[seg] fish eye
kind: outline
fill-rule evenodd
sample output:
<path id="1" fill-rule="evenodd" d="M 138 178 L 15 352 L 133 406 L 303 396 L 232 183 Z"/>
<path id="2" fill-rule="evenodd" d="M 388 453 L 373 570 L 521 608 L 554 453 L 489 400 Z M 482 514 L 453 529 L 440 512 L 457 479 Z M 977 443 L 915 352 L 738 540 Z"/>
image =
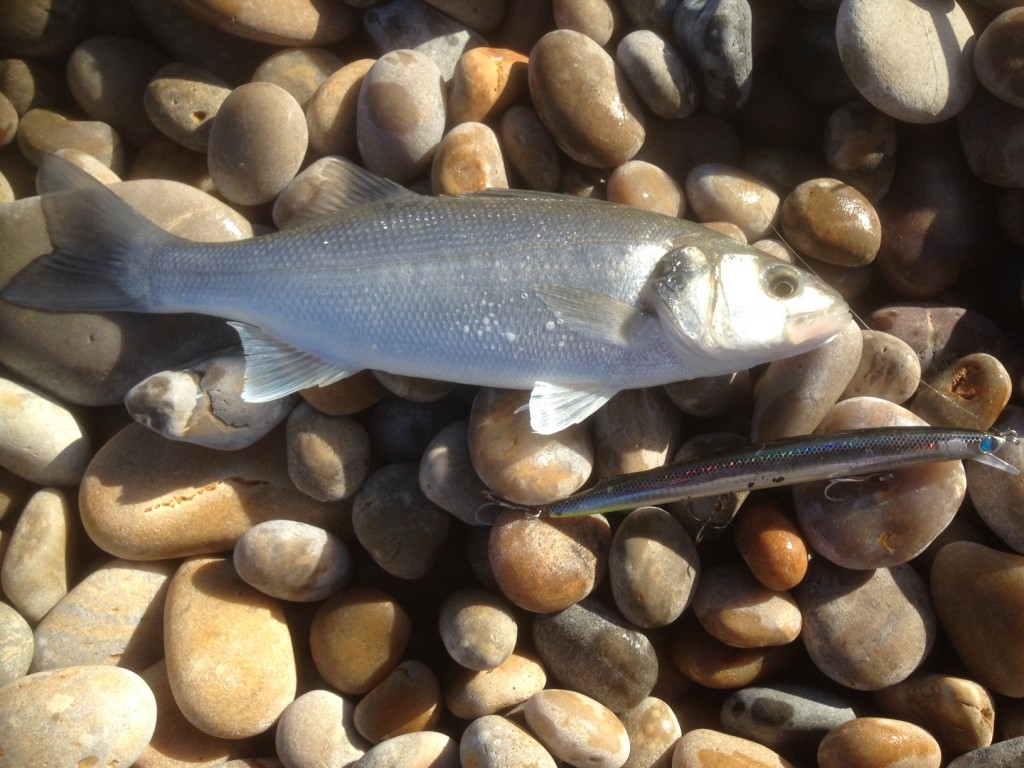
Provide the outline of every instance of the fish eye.
<path id="1" fill-rule="evenodd" d="M 799 274 L 791 267 L 780 265 L 769 268 L 765 278 L 765 282 L 769 292 L 774 297 L 780 299 L 788 299 L 795 295 L 800 289 L 800 281 Z"/>

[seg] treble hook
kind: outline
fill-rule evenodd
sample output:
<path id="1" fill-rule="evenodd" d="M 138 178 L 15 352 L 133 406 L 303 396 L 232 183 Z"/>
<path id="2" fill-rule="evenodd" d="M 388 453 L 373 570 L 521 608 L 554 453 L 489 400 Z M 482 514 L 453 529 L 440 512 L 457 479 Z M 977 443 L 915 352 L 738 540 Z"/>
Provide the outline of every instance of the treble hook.
<path id="1" fill-rule="evenodd" d="M 837 484 L 844 483 L 859 483 L 872 481 L 879 482 L 883 482 L 891 479 L 895 476 L 895 472 L 885 472 L 856 477 L 849 477 L 835 478 L 829 481 L 824 490 L 825 497 L 831 501 L 843 501 L 840 497 L 834 496 L 830 494 L 832 487 Z"/>

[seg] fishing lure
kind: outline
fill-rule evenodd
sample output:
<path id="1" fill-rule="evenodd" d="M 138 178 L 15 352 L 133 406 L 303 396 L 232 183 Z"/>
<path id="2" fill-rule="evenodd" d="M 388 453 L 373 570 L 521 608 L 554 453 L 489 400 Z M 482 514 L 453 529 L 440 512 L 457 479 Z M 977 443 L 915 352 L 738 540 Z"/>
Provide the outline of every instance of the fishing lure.
<path id="1" fill-rule="evenodd" d="M 994 455 L 1004 444 L 1018 442 L 1017 434 L 930 427 L 883 427 L 782 439 L 736 449 L 730 449 L 640 472 L 608 478 L 590 488 L 553 503 L 541 505 L 519 504 L 490 493 L 484 494 L 489 502 L 500 508 L 520 510 L 536 517 L 561 518 L 619 511 L 695 498 L 824 480 L 840 481 L 855 477 L 874 477 L 913 465 L 950 460 L 974 460 L 1012 474 L 1019 474 L 1020 470 Z"/>

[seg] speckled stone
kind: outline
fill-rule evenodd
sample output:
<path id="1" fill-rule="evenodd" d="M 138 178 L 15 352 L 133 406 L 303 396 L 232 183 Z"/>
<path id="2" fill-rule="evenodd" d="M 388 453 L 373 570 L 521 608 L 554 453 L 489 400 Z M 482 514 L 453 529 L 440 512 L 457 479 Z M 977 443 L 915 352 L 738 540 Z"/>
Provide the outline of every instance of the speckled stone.
<path id="1" fill-rule="evenodd" d="M 508 509 L 496 519 L 491 530 L 488 546 L 489 560 L 495 579 L 505 596 L 518 607 L 537 613 L 547 613 L 565 609 L 589 595 L 603 574 L 611 535 L 609 522 L 601 515 L 556 519 L 535 519 Z"/>
<path id="2" fill-rule="evenodd" d="M 4 762 L 12 766 L 42 766 L 133 765 L 153 735 L 157 716 L 156 702 L 152 692 L 143 680 L 133 672 L 108 666 L 76 666 L 42 672 L 20 678 L 0 688 L 0 745 Z"/>
<path id="3" fill-rule="evenodd" d="M 899 120 L 912 123 L 935 123 L 956 115 L 972 97 L 975 85 L 972 69 L 974 33 L 965 13 L 958 4 L 942 7 L 921 6 L 908 0 L 896 2 L 876 0 L 845 0 L 840 5 L 836 28 L 839 53 L 848 76 L 863 96 L 882 111 Z"/>
<path id="4" fill-rule="evenodd" d="M 366 74 L 374 63 L 374 59 L 358 59 L 347 64 L 331 74 L 317 89 L 307 105 L 306 112 L 310 148 L 320 156 L 333 155 L 354 156 L 357 150 L 356 135 L 357 116 L 356 109 L 359 92 Z"/>
<path id="5" fill-rule="evenodd" d="M 973 56 L 974 68 L 979 80 L 986 89 L 1004 101 L 1016 107 L 1024 107 L 1024 79 L 1021 75 L 1022 56 L 1021 35 L 1024 13 L 1020 8 L 1009 8 L 986 25 L 978 37 Z"/>
<path id="6" fill-rule="evenodd" d="M 458 743 L 446 734 L 436 731 L 420 731 L 413 733 L 403 734 L 384 741 L 367 751 L 361 758 L 351 765 L 351 768 L 460 768 Z"/>
<path id="7" fill-rule="evenodd" d="M 818 749 L 818 768 L 867 768 L 877 766 L 913 765 L 922 768 L 939 768 L 942 762 L 941 749 L 933 736 L 923 729 L 905 721 L 876 717 L 861 717 L 847 722 L 835 728 L 824 737 Z"/>
<path id="8" fill-rule="evenodd" d="M 295 408 L 287 417 L 288 473 L 296 487 L 311 497 L 323 501 L 339 500 L 352 497 L 362 485 L 369 473 L 371 458 L 370 438 L 365 428 L 351 417 L 326 415 L 306 403 Z"/>
<path id="9" fill-rule="evenodd" d="M 449 654 L 457 663 L 466 668 L 481 671 L 495 668 L 505 662 L 514 651 L 518 634 L 518 629 L 514 614 L 504 601 L 489 592 L 479 589 L 463 589 L 448 596 L 439 609 L 438 621 L 441 638 Z"/>
<path id="10" fill-rule="evenodd" d="M 231 89 L 228 82 L 195 65 L 176 61 L 158 70 L 147 84 L 144 96 L 144 106 L 147 116 L 161 133 L 191 150 L 206 153 L 212 121 Z"/>
<path id="11" fill-rule="evenodd" d="M 838 567 L 821 558 L 815 558 L 811 563 L 807 576 L 793 592 L 803 614 L 802 640 L 813 662 L 827 677 L 856 690 L 876 690 L 904 680 L 918 667 L 931 650 L 936 634 L 936 616 L 923 581 L 908 564 L 868 571 L 853 571 Z"/>
<path id="12" fill-rule="evenodd" d="M 524 105 L 514 105 L 502 115 L 498 130 L 508 168 L 513 180 L 512 187 L 544 191 L 554 191 L 558 189 L 562 172 L 562 156 L 537 114 L 532 108 Z"/>
<path id="13" fill-rule="evenodd" d="M 10 605 L 0 602 L 0 687 L 22 677 L 29 671 L 34 651 L 34 640 L 32 628 L 26 620 Z"/>
<path id="14" fill-rule="evenodd" d="M 717 0 L 708 3 L 683 0 L 677 7 L 672 21 L 675 41 L 681 53 L 694 66 L 694 74 L 700 89 L 700 106 L 707 111 L 717 114 L 732 115 L 745 104 L 750 95 L 753 64 L 752 24 L 752 12 L 747 0 Z"/>
<path id="15" fill-rule="evenodd" d="M 543 746 L 526 730 L 510 720 L 497 715 L 486 715 L 473 721 L 465 730 L 460 741 L 460 757 L 463 768 L 514 768 L 518 766 L 528 766 L 532 768 L 555 768 L 555 761 Z"/>
<path id="16" fill-rule="evenodd" d="M 549 674 L 562 683 L 597 700 L 613 711 L 620 712 L 635 706 L 650 694 L 657 679 L 658 665 L 653 646 L 644 634 L 632 628 L 614 610 L 590 597 L 562 611 L 534 617 L 533 626 L 534 645 Z"/>
<path id="17" fill-rule="evenodd" d="M 409 638 L 411 623 L 408 615 L 398 602 L 385 593 L 369 587 L 352 587 L 337 594 L 320 605 L 315 614 L 310 632 L 310 642 L 315 668 L 327 682 L 343 694 L 359 694 L 369 692 L 399 664 Z"/>
<path id="18" fill-rule="evenodd" d="M 795 601 L 788 593 L 769 590 L 759 583 L 748 570 L 739 565 L 722 564 L 703 572 L 694 599 L 694 613 L 708 632 L 726 644 L 741 648 L 754 648 L 782 645 L 793 641 L 800 635 L 801 615 Z"/>
<path id="19" fill-rule="evenodd" d="M 435 729 L 442 713 L 441 688 L 436 676 L 426 664 L 415 660 L 406 660 L 400 664 L 358 702 L 354 712 L 354 724 L 359 733 L 374 745 L 402 734 Z"/>
<path id="20" fill-rule="evenodd" d="M 689 116 L 696 108 L 698 95 L 695 81 L 682 57 L 669 42 L 651 29 L 641 27 L 623 37 L 616 49 L 616 59 L 640 98 L 652 112 L 662 118 L 674 120 Z"/>
<path id="21" fill-rule="evenodd" d="M 792 764 L 767 747 L 752 741 L 705 728 L 700 728 L 684 733 L 677 744 L 672 763 L 673 768 L 704 768 L 708 766 L 718 766 L 741 765 L 747 768 L 794 768 Z"/>
<path id="22" fill-rule="evenodd" d="M 626 730 L 615 714 L 594 699 L 572 690 L 548 689 L 535 694 L 526 702 L 524 713 L 529 727 L 556 758 L 575 766 L 587 766 L 591 768 L 621 768 L 629 754 L 630 744 Z"/>
<path id="23" fill-rule="evenodd" d="M 358 14 L 344 3 L 323 3 L 316 0 L 281 0 L 271 5 L 256 5 L 237 7 L 227 0 L 182 0 L 180 6 L 213 27 L 243 38 L 284 46 L 322 45 L 337 42 L 347 37 L 358 25 Z"/>
<path id="24" fill-rule="evenodd" d="M 693 541 L 679 522 L 667 512 L 655 507 L 643 507 L 630 513 L 617 528 L 612 541 L 609 559 L 610 580 L 615 603 L 620 612 L 635 625 L 646 628 L 666 626 L 676 620 L 691 602 L 700 572 L 700 563 Z"/>
<path id="25" fill-rule="evenodd" d="M 782 232 L 795 249 L 803 255 L 840 266 L 855 267 L 871 263 L 877 254 L 881 243 L 881 225 L 876 211 L 867 198 L 856 189 L 836 179 L 820 178 L 802 183 L 787 195 L 780 208 L 780 223 Z"/>
<path id="26" fill-rule="evenodd" d="M 750 242 L 770 235 L 779 211 L 780 197 L 772 188 L 757 178 L 739 169 L 715 163 L 705 163 L 694 167 L 686 177 L 685 190 L 688 203 L 703 222 L 721 220 L 737 224 Z"/>
<path id="27" fill-rule="evenodd" d="M 453 123 L 491 121 L 513 105 L 523 101 L 528 91 L 527 72 L 527 57 L 515 51 L 501 48 L 480 47 L 468 50 L 458 59 L 451 81 L 448 103 L 448 114 Z"/>
<path id="28" fill-rule="evenodd" d="M 678 624 L 672 647 L 672 659 L 675 665 L 686 677 L 707 688 L 728 690 L 745 687 L 782 672 L 788 666 L 794 655 L 792 645 L 761 648 L 737 648 L 723 643 L 708 633 L 694 616 L 687 614 Z"/>
<path id="29" fill-rule="evenodd" d="M 686 211 L 686 202 L 682 188 L 672 177 L 659 167 L 641 160 L 630 160 L 617 167 L 608 177 L 606 193 L 608 202 L 625 204 L 675 217 L 683 216 Z"/>
<path id="30" fill-rule="evenodd" d="M 71 557 L 76 549 L 76 531 L 74 507 L 64 492 L 53 489 L 42 489 L 33 494 L 22 511 L 4 555 L 0 577 L 0 583 L 7 598 L 30 623 L 35 624 L 67 593 L 71 574 Z"/>
<path id="31" fill-rule="evenodd" d="M 269 82 L 279 86 L 292 95 L 304 111 L 307 107 L 312 97 L 322 83 L 333 73 L 342 67 L 342 61 L 333 53 L 322 48 L 303 47 L 299 48 L 287 48 L 277 51 L 258 66 L 250 79 L 254 82 Z"/>
<path id="32" fill-rule="evenodd" d="M 914 351 L 906 342 L 890 334 L 881 331 L 865 330 L 863 334 L 863 346 L 860 363 L 843 394 L 843 399 L 862 396 L 875 397 L 903 405 L 914 394 L 920 382 L 921 363 Z"/>
<path id="33" fill-rule="evenodd" d="M 682 732 L 678 719 L 670 706 L 664 701 L 655 697 L 648 697 L 634 707 L 617 715 L 625 728 L 630 744 L 630 754 L 622 768 L 670 768 L 674 747 Z"/>
<path id="34" fill-rule="evenodd" d="M 431 173 L 432 186 L 434 194 L 459 195 L 487 189 L 508 189 L 508 183 L 504 163 L 497 137 L 491 128 L 480 122 L 464 122 L 450 130 L 441 141 L 434 156 Z"/>
<path id="35" fill-rule="evenodd" d="M 933 426 L 986 430 L 995 422 L 1009 401 L 1012 389 L 1010 376 L 1000 361 L 993 356 L 985 353 L 976 353 L 962 357 L 946 368 L 927 378 L 928 387 L 922 387 L 910 406 L 911 410 Z"/>
<path id="36" fill-rule="evenodd" d="M 507 660 L 494 669 L 479 671 L 456 667 L 450 670 L 444 682 L 445 703 L 449 711 L 458 718 L 468 720 L 507 711 L 521 704 L 536 692 L 545 688 L 547 678 L 544 668 L 536 657 L 525 652 L 512 652 Z"/>
<path id="37" fill-rule="evenodd" d="M 177 566 L 175 561 L 167 560 L 148 563 L 115 560 L 99 567 L 74 586 L 43 618 L 35 629 L 35 651 L 32 672 L 86 664 L 111 664 L 140 673 L 163 657 L 163 617 L 167 585 Z"/>
<path id="38" fill-rule="evenodd" d="M 530 52 L 528 72 L 530 92 L 539 116 L 560 148 L 573 159 L 585 165 L 599 168 L 616 166 L 632 158 L 639 150 L 645 138 L 643 113 L 639 101 L 627 83 L 618 76 L 615 62 L 596 42 L 580 32 L 564 29 L 546 33 Z M 581 92 L 590 95 L 583 105 L 575 96 Z"/>
<path id="39" fill-rule="evenodd" d="M 277 755 L 285 765 L 293 767 L 347 765 L 359 759 L 369 746 L 356 730 L 353 722 L 354 706 L 351 701 L 331 691 L 319 689 L 303 694 L 286 707 L 277 725 L 275 739 Z"/>
<path id="40" fill-rule="evenodd" d="M 739 553 L 757 580 L 768 589 L 782 591 L 794 588 L 805 576 L 809 558 L 808 547 L 800 530 L 790 511 L 771 495 L 755 495 L 748 498 L 732 527 L 732 531 Z"/>
<path id="41" fill-rule="evenodd" d="M 181 712 L 202 731 L 224 738 L 244 738 L 270 729 L 286 706 L 294 699 L 297 683 L 294 651 L 281 604 L 244 583 L 236 573 L 229 559 L 200 557 L 186 560 L 174 575 L 167 590 L 165 613 L 165 648 L 168 678 Z"/>

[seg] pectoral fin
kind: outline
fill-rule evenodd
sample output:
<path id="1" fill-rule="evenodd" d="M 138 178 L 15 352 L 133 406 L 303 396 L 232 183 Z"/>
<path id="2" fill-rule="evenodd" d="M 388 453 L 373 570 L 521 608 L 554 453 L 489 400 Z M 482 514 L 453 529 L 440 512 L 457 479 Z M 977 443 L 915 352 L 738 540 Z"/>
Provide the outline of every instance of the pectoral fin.
<path id="1" fill-rule="evenodd" d="M 608 295 L 577 288 L 555 285 L 539 285 L 534 288 L 536 295 L 563 320 L 567 327 L 575 331 L 617 346 L 625 346 L 630 343 L 648 316 L 629 303 Z"/>
<path id="2" fill-rule="evenodd" d="M 248 402 L 265 402 L 278 399 L 303 389 L 315 386 L 325 386 L 352 375 L 357 372 L 340 368 L 271 335 L 259 327 L 239 322 L 228 322 L 239 334 L 245 355 L 245 379 L 241 398 Z"/>
<path id="3" fill-rule="evenodd" d="M 614 388 L 597 385 L 585 388 L 573 388 L 547 382 L 536 382 L 532 391 L 529 402 L 529 409 L 532 429 L 539 434 L 553 434 L 583 420 L 603 406 L 618 390 Z"/>

